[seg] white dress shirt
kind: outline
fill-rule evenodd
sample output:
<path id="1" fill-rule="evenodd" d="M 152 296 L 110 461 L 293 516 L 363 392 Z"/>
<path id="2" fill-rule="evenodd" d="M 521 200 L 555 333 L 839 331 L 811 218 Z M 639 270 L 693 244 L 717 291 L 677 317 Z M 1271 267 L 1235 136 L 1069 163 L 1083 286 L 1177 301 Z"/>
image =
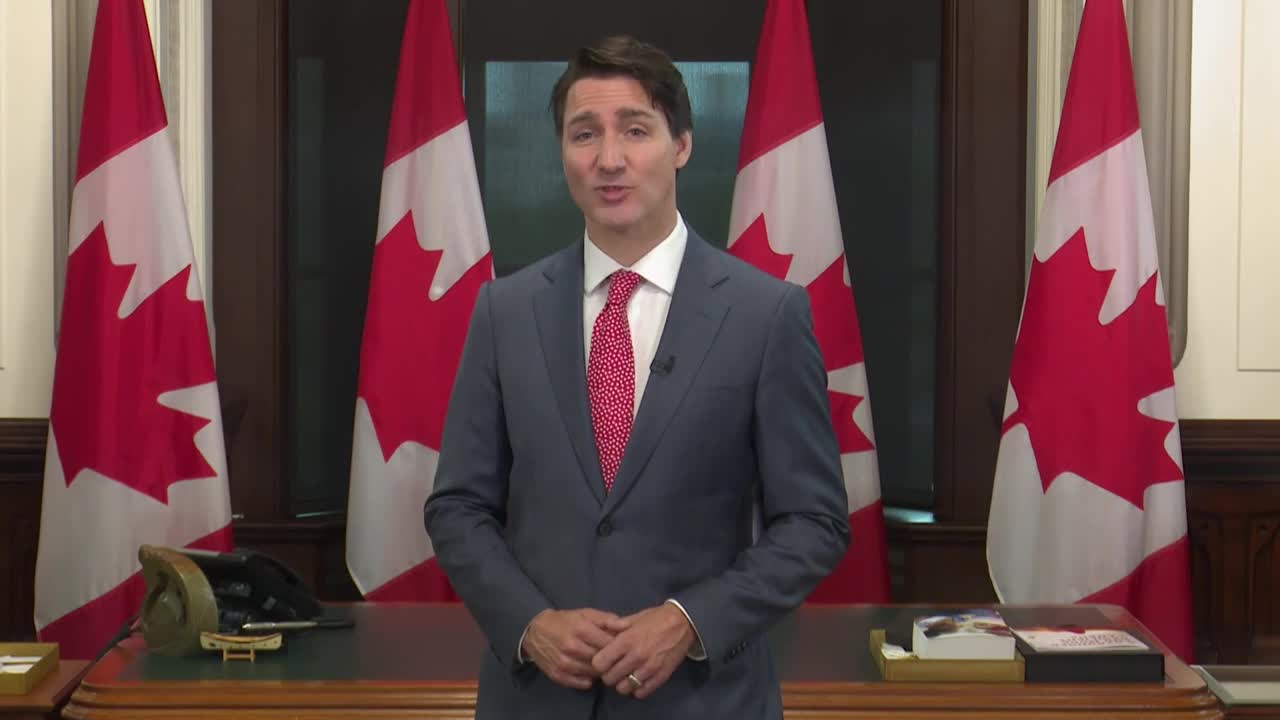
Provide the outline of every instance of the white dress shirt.
<path id="1" fill-rule="evenodd" d="M 676 225 L 667 237 L 629 268 L 624 267 L 597 247 L 587 234 L 584 244 L 584 297 L 583 302 L 584 366 L 589 367 L 592 334 L 595 322 L 607 302 L 613 272 L 622 269 L 629 269 L 644 278 L 631 297 L 626 310 L 633 348 L 635 372 L 635 393 L 632 411 L 634 417 L 643 396 L 658 343 L 661 337 L 687 242 L 687 228 L 678 213 Z"/>

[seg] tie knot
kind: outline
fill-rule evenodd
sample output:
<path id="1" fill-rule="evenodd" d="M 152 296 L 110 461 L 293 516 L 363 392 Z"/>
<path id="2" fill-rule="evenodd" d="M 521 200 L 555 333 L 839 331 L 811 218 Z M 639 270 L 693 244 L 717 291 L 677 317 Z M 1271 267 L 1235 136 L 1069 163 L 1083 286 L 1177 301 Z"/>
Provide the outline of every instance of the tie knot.
<path id="1" fill-rule="evenodd" d="M 617 306 L 625 306 L 631 295 L 644 279 L 638 274 L 628 270 L 618 270 L 612 274 L 607 304 Z"/>

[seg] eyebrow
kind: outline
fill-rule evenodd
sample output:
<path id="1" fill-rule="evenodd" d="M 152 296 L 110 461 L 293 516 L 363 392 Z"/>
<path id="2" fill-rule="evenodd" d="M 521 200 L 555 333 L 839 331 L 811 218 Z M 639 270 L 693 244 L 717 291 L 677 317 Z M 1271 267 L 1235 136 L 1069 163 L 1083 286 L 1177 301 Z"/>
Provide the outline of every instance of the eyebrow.
<path id="1" fill-rule="evenodd" d="M 648 119 L 656 119 L 657 115 L 654 111 L 637 108 L 621 108 L 614 115 L 621 120 L 627 120 L 639 118 Z M 567 126 L 576 124 L 587 121 L 598 121 L 598 114 L 589 110 L 580 112 L 572 116 L 565 124 Z"/>
<path id="2" fill-rule="evenodd" d="M 625 108 L 618 111 L 615 115 L 620 119 L 627 120 L 637 118 L 652 119 L 656 119 L 657 114 L 650 110 L 634 108 Z"/>

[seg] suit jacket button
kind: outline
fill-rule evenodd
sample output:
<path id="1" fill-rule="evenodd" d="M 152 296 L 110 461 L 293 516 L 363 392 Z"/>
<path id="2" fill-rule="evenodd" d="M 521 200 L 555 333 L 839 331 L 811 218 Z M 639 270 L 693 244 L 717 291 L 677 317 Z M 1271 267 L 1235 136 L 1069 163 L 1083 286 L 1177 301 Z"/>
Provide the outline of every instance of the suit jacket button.
<path id="1" fill-rule="evenodd" d="M 601 537 L 607 537 L 611 535 L 613 529 L 611 523 L 607 520 L 600 522 L 597 528 L 597 535 Z"/>

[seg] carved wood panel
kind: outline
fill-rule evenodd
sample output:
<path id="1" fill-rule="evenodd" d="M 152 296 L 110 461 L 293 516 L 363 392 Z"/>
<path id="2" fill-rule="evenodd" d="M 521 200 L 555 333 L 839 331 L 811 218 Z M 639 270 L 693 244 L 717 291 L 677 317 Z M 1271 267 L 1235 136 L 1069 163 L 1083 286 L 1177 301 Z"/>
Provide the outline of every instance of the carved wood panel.
<path id="1" fill-rule="evenodd" d="M 1198 661 L 1216 664 L 1271 664 L 1280 662 L 1280 431 L 1280 421 L 1183 421 L 1182 429 L 1192 561 Z"/>
<path id="2" fill-rule="evenodd" d="M 34 639 L 33 611 L 36 548 L 38 539 L 41 484 L 47 422 L 40 420 L 0 420 L 0 589 L 0 642 Z"/>
<path id="3" fill-rule="evenodd" d="M 1249 662 L 1253 664 L 1280 664 L 1280 546 L 1280 511 L 1274 514 L 1249 519 L 1250 545 L 1248 573 L 1248 613 L 1249 619 L 1248 634 L 1251 639 Z"/>
<path id="4" fill-rule="evenodd" d="M 1223 531 L 1221 519 L 1217 516 L 1191 512 L 1189 519 L 1189 531 L 1191 563 L 1191 579 L 1193 590 L 1193 624 L 1199 631 L 1197 635 L 1196 657 L 1201 663 L 1214 664 L 1220 662 L 1217 653 L 1222 641 L 1219 630 L 1211 620 L 1220 614 L 1225 604 L 1224 594 L 1226 589 L 1222 564 L 1214 561 L 1223 557 Z"/>

